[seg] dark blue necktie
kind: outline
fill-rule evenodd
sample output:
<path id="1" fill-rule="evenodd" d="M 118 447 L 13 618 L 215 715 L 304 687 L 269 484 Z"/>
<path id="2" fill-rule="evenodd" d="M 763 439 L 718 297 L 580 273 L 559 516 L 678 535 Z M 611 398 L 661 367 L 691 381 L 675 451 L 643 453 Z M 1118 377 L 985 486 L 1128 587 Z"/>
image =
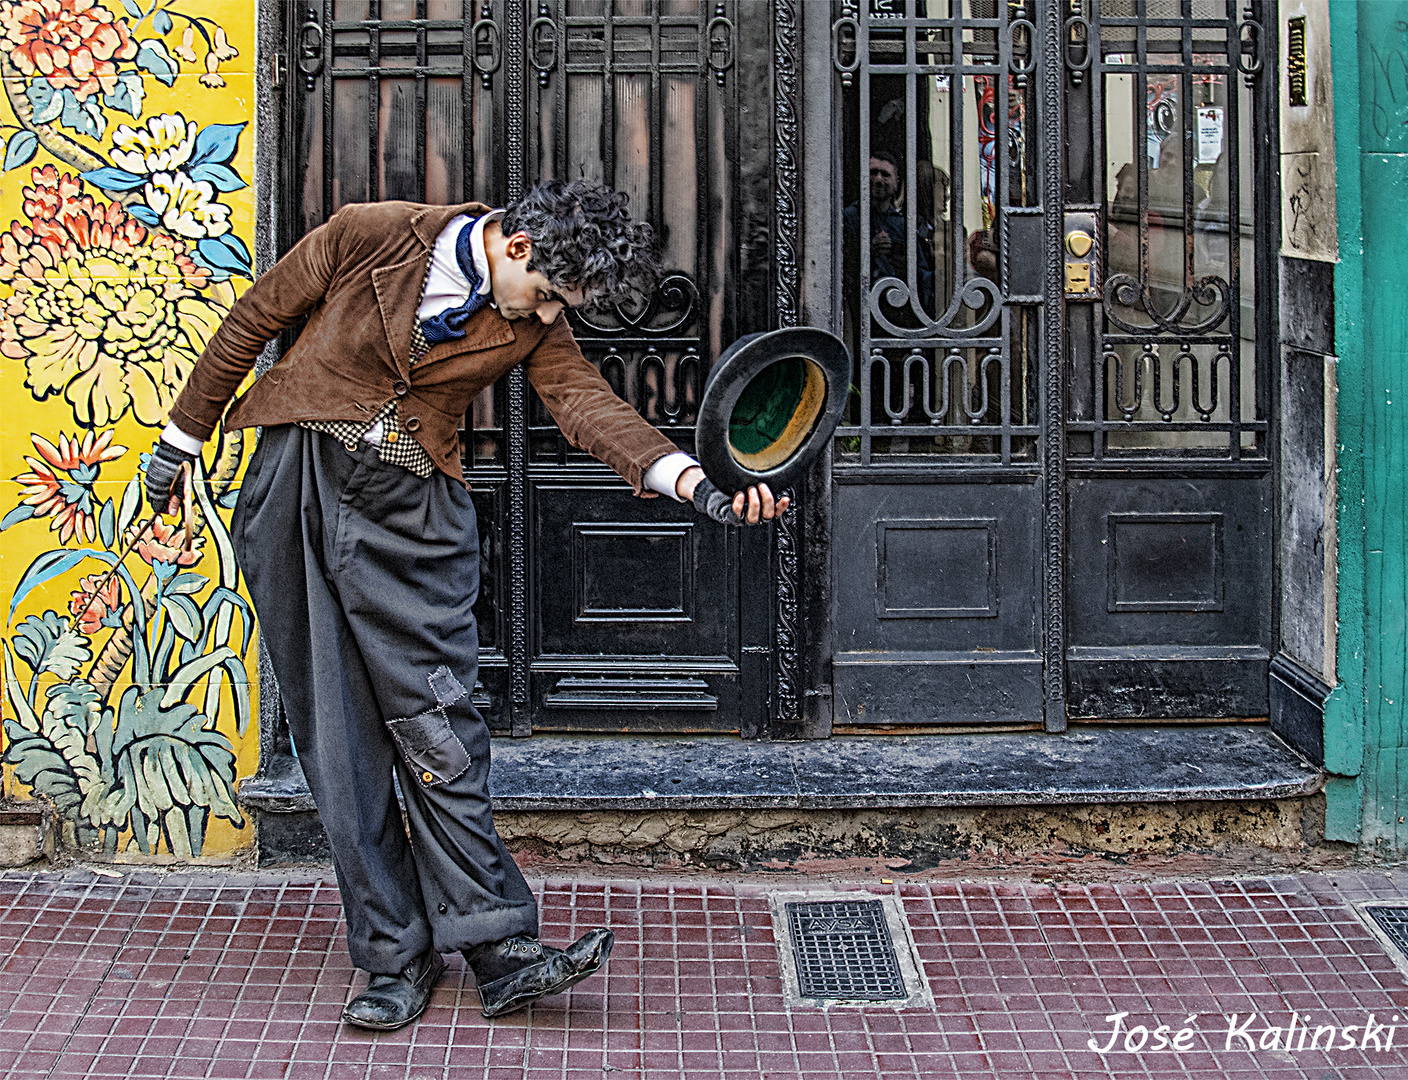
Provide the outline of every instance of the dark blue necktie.
<path id="1" fill-rule="evenodd" d="M 465 223 L 459 234 L 456 243 L 456 257 L 461 270 L 470 284 L 470 294 L 465 303 L 457 307 L 447 309 L 421 323 L 421 329 L 427 342 L 432 345 L 466 336 L 465 325 L 471 317 L 486 305 L 490 298 L 490 293 L 479 293 L 481 280 L 474 263 L 471 244 L 471 236 L 475 221 Z"/>

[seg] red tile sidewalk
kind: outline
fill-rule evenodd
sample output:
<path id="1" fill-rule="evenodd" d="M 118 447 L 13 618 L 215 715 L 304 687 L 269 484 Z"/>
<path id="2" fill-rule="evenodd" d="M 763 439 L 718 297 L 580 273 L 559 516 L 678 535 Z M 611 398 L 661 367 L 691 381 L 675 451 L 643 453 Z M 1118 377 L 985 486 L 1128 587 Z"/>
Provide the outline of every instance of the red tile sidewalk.
<path id="1" fill-rule="evenodd" d="M 363 984 L 347 961 L 335 885 L 311 875 L 131 872 L 118 879 L 80 870 L 0 874 L 0 1075 L 17 1080 L 130 1077 L 451 1080 L 734 1080 L 974 1077 L 1023 1078 L 1227 1077 L 1248 1080 L 1408 1078 L 1408 983 L 1349 906 L 1370 899 L 1408 901 L 1408 874 L 1363 871 L 1257 880 L 1075 885 L 945 881 L 850 885 L 781 879 L 552 879 L 538 883 L 545 940 L 561 945 L 592 925 L 611 925 L 617 941 L 608 970 L 532 1010 L 490 1023 L 480 1017 L 472 978 L 456 956 L 421 1022 L 399 1032 L 375 1035 L 342 1026 L 340 1008 Z M 767 899 L 771 890 L 839 893 L 850 888 L 899 896 L 935 1000 L 933 1007 L 786 1008 Z M 1170 1041 L 1186 1025 L 1185 1050 L 1132 1050 L 1159 1024 Z M 1335 1028 L 1333 1049 L 1300 1047 L 1301 1026 Z M 1273 1048 L 1266 1028 L 1287 1025 L 1298 1015 L 1290 1051 Z M 1087 1048 L 1109 1042 L 1115 1013 L 1126 1013 L 1109 1054 Z M 1386 1028 L 1363 1040 L 1368 1015 Z M 1247 1038 L 1227 1035 L 1232 1012 Z"/>

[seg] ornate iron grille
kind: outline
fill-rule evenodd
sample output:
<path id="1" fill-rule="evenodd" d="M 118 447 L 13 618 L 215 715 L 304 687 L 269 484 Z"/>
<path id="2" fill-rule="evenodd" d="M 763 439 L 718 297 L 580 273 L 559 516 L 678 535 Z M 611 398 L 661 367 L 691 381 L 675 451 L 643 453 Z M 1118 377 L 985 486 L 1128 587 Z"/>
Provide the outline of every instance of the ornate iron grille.
<path id="1" fill-rule="evenodd" d="M 1079 457 L 1266 458 L 1269 398 L 1266 351 L 1256 347 L 1251 104 L 1251 78 L 1259 68 L 1257 24 L 1240 20 L 1235 0 L 1095 0 L 1089 21 L 1076 15 L 1067 22 L 1066 68 L 1076 81 L 1091 67 L 1092 139 L 1097 167 L 1091 179 L 1096 202 L 1086 209 L 1100 217 L 1098 244 L 1103 273 L 1093 318 L 1074 305 L 1070 323 L 1074 360 L 1068 419 L 1069 453 Z"/>
<path id="2" fill-rule="evenodd" d="M 589 177 L 629 193 L 634 214 L 648 218 L 661 238 L 667 274 L 652 297 L 639 306 L 573 314 L 573 327 L 581 346 L 618 394 L 687 447 L 691 445 L 694 413 L 706 364 L 700 357 L 726 345 L 722 312 L 724 265 L 710 246 L 720 242 L 709 207 L 727 185 L 719 167 L 736 157 L 709 152 L 711 139 L 716 147 L 734 138 L 731 114 L 734 26 L 727 5 L 685 0 L 579 0 L 571 3 L 542 1 L 528 32 L 528 59 L 537 79 L 530 107 L 537 117 L 526 155 L 541 177 Z M 534 395 L 530 415 L 530 459 L 538 464 L 575 458 Z M 701 283 L 712 286 L 712 295 L 701 298 Z"/>
<path id="3" fill-rule="evenodd" d="M 846 114 L 842 268 L 846 327 L 857 361 L 851 408 L 836 437 L 839 458 L 864 464 L 956 456 L 1006 465 L 1034 459 L 1038 429 L 1035 358 L 1039 327 L 1034 307 L 1041 291 L 1039 183 L 1030 126 L 1034 119 L 1035 28 L 1026 3 L 983 0 L 865 0 L 860 8 L 847 0 L 833 29 L 834 62 L 841 74 Z"/>

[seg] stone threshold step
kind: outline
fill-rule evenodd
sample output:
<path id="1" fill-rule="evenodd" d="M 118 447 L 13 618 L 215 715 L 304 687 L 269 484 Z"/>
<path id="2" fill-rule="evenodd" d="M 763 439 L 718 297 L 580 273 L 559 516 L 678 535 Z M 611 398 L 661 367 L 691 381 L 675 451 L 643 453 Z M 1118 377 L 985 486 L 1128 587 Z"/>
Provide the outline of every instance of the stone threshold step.
<path id="1" fill-rule="evenodd" d="M 888 808 L 934 806 L 1006 806 L 1285 798 L 1314 793 L 1322 788 L 1323 776 L 1264 725 L 1079 726 L 1063 734 L 1025 733 L 839 737 L 815 742 L 760 742 L 722 736 L 541 735 L 519 740 L 493 739 L 491 785 L 496 810 L 630 810 L 762 808 Z M 313 808 L 296 766 L 291 775 L 252 778 L 241 785 L 240 801 L 251 808 L 275 812 Z"/>

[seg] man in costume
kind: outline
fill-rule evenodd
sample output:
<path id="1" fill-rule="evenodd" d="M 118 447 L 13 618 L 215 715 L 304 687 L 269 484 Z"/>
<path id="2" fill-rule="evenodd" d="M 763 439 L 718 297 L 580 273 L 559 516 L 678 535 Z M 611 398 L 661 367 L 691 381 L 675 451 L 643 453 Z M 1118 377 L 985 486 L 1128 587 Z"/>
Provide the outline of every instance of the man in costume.
<path id="1" fill-rule="evenodd" d="M 658 271 L 649 226 L 629 219 L 625 195 L 582 181 L 541 184 L 503 211 L 476 204 L 444 208 L 395 202 L 349 205 L 306 236 L 240 298 L 196 364 L 152 455 L 145 483 L 154 508 L 167 509 L 181 465 L 193 462 L 266 343 L 305 316 L 308 322 L 291 349 L 228 410 L 227 426 L 265 428 L 242 485 L 231 532 L 284 702 L 293 742 L 329 839 L 347 921 L 349 954 L 370 983 L 343 1011 L 346 1022 L 373 1029 L 399 1028 L 422 1014 L 444 965 L 441 954 L 459 949 L 476 975 L 485 1016 L 498 1016 L 570 987 L 602 966 L 613 942 L 609 929 L 593 930 L 563 951 L 539 942 L 535 899 L 493 826 L 488 787 L 490 735 L 469 699 L 477 671 L 478 542 L 475 515 L 461 472 L 456 427 L 478 392 L 519 363 L 568 441 L 613 467 L 639 495 L 686 499 L 717 521 L 755 524 L 787 509 L 763 484 L 731 499 L 710 485 L 694 462 L 620 399 L 581 353 L 562 310 L 651 290 Z M 392 780 L 393 771 L 404 797 L 404 824 Z"/>

